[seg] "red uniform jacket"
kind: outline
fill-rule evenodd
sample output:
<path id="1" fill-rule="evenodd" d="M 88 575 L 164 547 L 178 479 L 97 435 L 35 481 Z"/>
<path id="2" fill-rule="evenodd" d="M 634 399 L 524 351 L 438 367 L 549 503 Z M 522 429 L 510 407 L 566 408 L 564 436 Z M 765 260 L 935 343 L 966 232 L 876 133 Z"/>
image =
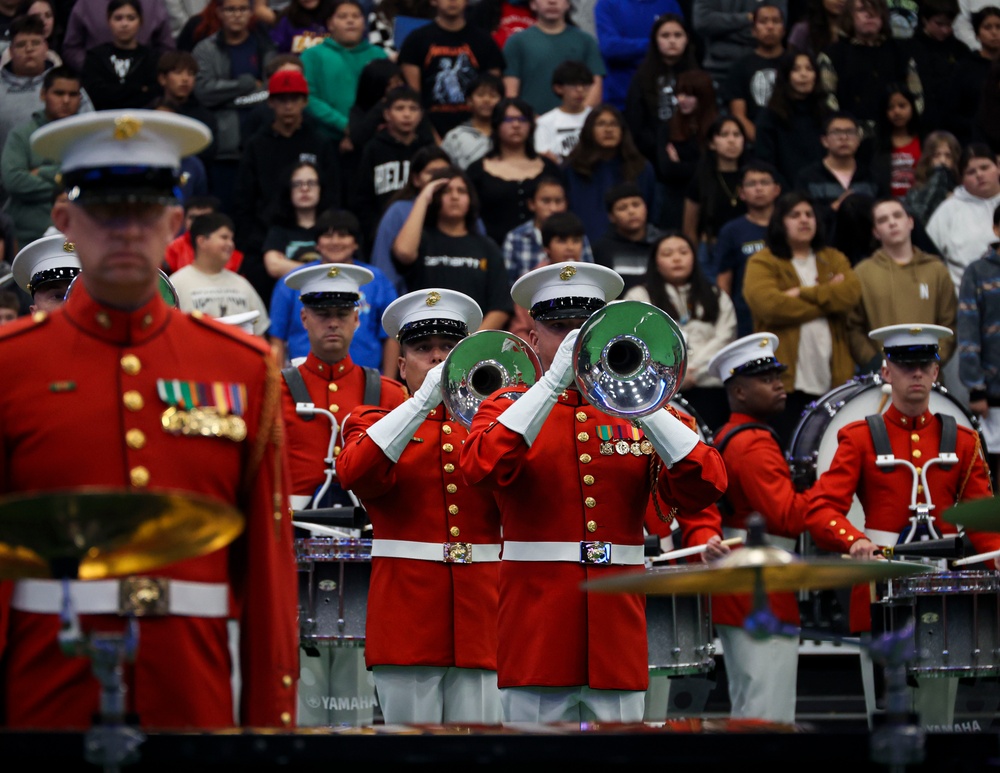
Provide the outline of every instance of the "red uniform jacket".
<path id="1" fill-rule="evenodd" d="M 767 534 L 795 539 L 805 530 L 805 515 L 808 498 L 806 494 L 796 492 L 785 457 L 773 436 L 766 430 L 752 428 L 737 432 L 727 443 L 722 453 L 728 476 L 728 486 L 725 496 L 733 511 L 731 515 L 723 515 L 723 528 L 746 529 L 746 518 L 755 511 L 764 517 Z M 752 609 L 750 594 L 712 597 L 713 622 L 741 627 Z M 768 597 L 773 613 L 784 622 L 798 625 L 800 621 L 797 600 L 794 593 L 770 593 Z M 733 413 L 727 423 L 717 431 L 716 438 L 725 438 L 740 424 L 760 422 L 748 414 Z"/>
<path id="2" fill-rule="evenodd" d="M 358 496 L 372 521 L 374 542 L 381 539 L 439 543 L 442 557 L 445 543 L 470 542 L 474 559 L 478 545 L 500 545 L 500 517 L 492 492 L 466 486 L 458 469 L 459 453 L 469 433 L 440 407 L 429 414 L 396 464 L 390 461 L 365 431 L 389 411 L 367 408 L 353 414 L 345 426 L 345 447 L 337 461 L 340 481 Z M 366 626 L 366 660 L 368 665 L 412 665 L 496 669 L 499 561 L 459 563 L 373 556 Z"/>
<path id="3" fill-rule="evenodd" d="M 842 428 L 838 434 L 838 448 L 830 467 L 810 490 L 807 523 L 817 545 L 824 550 L 847 552 L 854 541 L 865 536 L 846 518 L 855 492 L 864 510 L 865 528 L 898 533 L 908 525 L 911 513 L 909 509 L 913 476 L 908 467 L 896 466 L 888 473 L 876 467 L 874 446 L 866 421 L 856 421 Z M 956 503 L 991 496 L 990 478 L 977 433 L 959 425 L 956 449 L 959 462 L 947 470 L 935 463 L 927 475 L 935 527 L 942 536 L 956 533 L 956 528 L 941 518 L 941 514 Z M 930 411 L 916 418 L 907 417 L 891 405 L 884 415 L 891 446 L 895 458 L 909 460 L 920 470 L 921 462 L 938 457 L 941 434 L 941 423 Z M 855 587 L 850 612 L 851 631 L 870 631 L 870 599 L 868 586 Z M 1000 535 L 971 532 L 967 533 L 978 553 L 1000 549 Z M 924 502 L 922 485 L 918 490 L 918 501 Z"/>
<path id="4" fill-rule="evenodd" d="M 318 414 L 307 420 L 295 413 L 295 404 L 287 385 L 282 378 L 282 408 L 287 434 L 287 445 L 292 484 L 291 495 L 312 495 L 325 481 L 326 457 L 333 428 L 328 416 Z M 354 364 L 349 356 L 331 366 L 311 353 L 298 368 L 315 407 L 331 411 L 338 421 L 337 433 L 350 412 L 363 403 L 365 382 L 364 368 Z M 406 389 L 400 382 L 382 376 L 380 406 L 391 409 L 402 403 L 407 397 Z M 342 445 L 339 438 L 333 454 L 336 458 Z"/>
<path id="5" fill-rule="evenodd" d="M 642 441 L 642 435 L 630 422 L 604 414 L 571 389 L 561 394 L 532 446 L 496 420 L 513 402 L 505 391 L 482 402 L 460 459 L 466 481 L 495 491 L 499 504 L 505 541 L 576 543 L 595 540 L 640 547 L 644 540 L 643 523 L 657 459 L 656 454 L 601 452 L 607 437 Z M 587 686 L 597 689 L 645 690 L 649 682 L 644 593 L 587 593 L 580 589 L 584 582 L 623 572 L 644 572 L 644 566 L 589 565 L 576 562 L 502 561 L 500 572 L 498 686 Z M 663 499 L 665 510 L 700 511 L 720 497 L 726 484 L 724 464 L 715 450 L 700 442 L 688 457 L 655 476 L 657 494 Z"/>
<path id="6" fill-rule="evenodd" d="M 209 496 L 240 508 L 246 519 L 245 531 L 231 545 L 207 555 L 172 564 L 150 574 L 182 580 L 229 584 L 232 596 L 230 613 L 240 624 L 243 725 L 288 727 L 294 720 L 298 671 L 297 576 L 287 498 L 287 469 L 281 451 L 278 374 L 265 344 L 229 326 L 170 308 L 158 296 L 131 314 L 98 305 L 81 286 L 56 314 L 15 322 L 0 333 L 0 492 L 35 492 L 93 486 L 140 490 L 180 490 Z M 136 663 L 124 666 L 129 711 L 136 711 L 144 727 L 215 728 L 233 725 L 231 666 L 225 618 L 168 616 L 140 619 Z M 59 616 L 8 609 L 4 696 L 7 724 L 12 727 L 85 728 L 92 725 L 100 690 L 89 659 L 65 657 L 58 646 Z M 171 407 L 157 380 L 177 380 L 212 406 L 219 391 L 232 396 L 232 413 L 242 415 L 247 427 L 245 439 L 169 433 L 160 420 Z M 83 630 L 124 631 L 124 618 L 104 615 L 80 617 Z"/>

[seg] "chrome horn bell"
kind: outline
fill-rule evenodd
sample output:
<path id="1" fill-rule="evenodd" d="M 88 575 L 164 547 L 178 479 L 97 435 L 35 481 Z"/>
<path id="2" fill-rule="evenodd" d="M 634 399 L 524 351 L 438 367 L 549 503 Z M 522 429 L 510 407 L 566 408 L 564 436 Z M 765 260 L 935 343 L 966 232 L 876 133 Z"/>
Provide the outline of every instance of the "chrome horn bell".
<path id="1" fill-rule="evenodd" d="M 640 418 L 663 408 L 671 399 L 683 381 L 686 370 L 687 356 L 683 333 L 675 321 L 662 310 L 648 303 L 627 300 L 610 303 L 592 314 L 581 327 L 574 353 L 577 386 L 588 402 L 608 414 L 627 419 Z"/>
<path id="2" fill-rule="evenodd" d="M 513 333 L 499 330 L 481 330 L 460 341 L 451 351 L 445 361 L 442 376 L 443 398 L 446 409 L 468 430 L 481 402 L 498 389 L 520 385 L 533 385 L 541 375 L 541 366 L 537 356 L 528 343 Z"/>

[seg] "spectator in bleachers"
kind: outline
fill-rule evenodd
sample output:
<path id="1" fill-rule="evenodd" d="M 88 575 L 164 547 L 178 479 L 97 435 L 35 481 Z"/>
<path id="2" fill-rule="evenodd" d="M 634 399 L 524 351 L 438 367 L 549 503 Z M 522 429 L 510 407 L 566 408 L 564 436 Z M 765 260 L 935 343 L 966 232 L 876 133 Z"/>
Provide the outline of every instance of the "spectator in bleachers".
<path id="1" fill-rule="evenodd" d="M 539 115 L 556 107 L 560 101 L 551 88 L 553 70 L 563 61 L 572 60 L 584 62 L 596 76 L 587 100 L 590 106 L 600 105 L 603 94 L 603 80 L 606 70 L 597 40 L 594 36 L 567 22 L 570 5 L 569 0 L 532 0 L 537 17 L 534 25 L 511 36 L 504 49 L 506 64 L 504 75 L 507 96 L 523 98 Z"/>
<path id="2" fill-rule="evenodd" d="M 623 182 L 637 183 L 648 208 L 652 207 L 656 199 L 655 174 L 652 165 L 636 148 L 620 110 L 612 105 L 602 104 L 592 110 L 585 122 L 576 146 L 567 158 L 563 166 L 569 208 L 584 222 L 588 239 L 593 243 L 602 236 L 609 226 L 604 195 L 614 186 Z"/>
<path id="3" fill-rule="evenodd" d="M 445 134 L 440 144 L 458 167 L 464 170 L 488 153 L 491 147 L 493 110 L 505 94 L 501 77 L 488 72 L 477 76 L 468 87 L 467 100 L 470 110 L 469 120 L 455 127 Z"/>
<path id="4" fill-rule="evenodd" d="M 775 166 L 782 186 L 790 190 L 800 169 L 821 160 L 825 154 L 822 138 L 825 119 L 829 111 L 824 90 L 819 80 L 815 58 L 810 54 L 792 49 L 779 61 L 774 91 L 768 105 L 758 113 L 753 152 L 756 157 Z"/>
<path id="5" fill-rule="evenodd" d="M 544 176 L 562 177 L 558 165 L 537 153 L 534 147 L 535 114 L 530 105 L 520 98 L 505 98 L 498 103 L 493 112 L 492 121 L 491 149 L 484 157 L 470 165 L 467 171 L 470 180 L 476 190 L 480 213 L 488 235 L 499 248 L 510 230 L 530 218 L 528 203 L 537 180 Z"/>
<path id="6" fill-rule="evenodd" d="M 184 202 L 185 218 L 182 232 L 168 245 L 165 254 L 162 269 L 168 275 L 193 262 L 194 252 L 191 240 L 188 234 L 192 222 L 196 217 L 219 212 L 221 203 L 217 197 L 205 195 L 188 197 Z M 231 271 L 239 271 L 243 258 L 243 253 L 235 248 L 224 266 Z"/>
<path id="7" fill-rule="evenodd" d="M 28 121 L 39 108 L 39 100 L 45 74 L 55 66 L 47 57 L 48 45 L 44 35 L 44 22 L 36 16 L 19 17 L 10 27 L 11 41 L 10 50 L 11 60 L 0 68 L 0 150 L 4 147 L 9 132 L 15 127 Z M 83 93 L 80 111 L 85 112 L 93 110 L 91 100 Z"/>
<path id="8" fill-rule="evenodd" d="M 958 183 L 958 164 L 961 157 L 961 147 L 956 138 L 949 132 L 940 130 L 931 132 L 924 138 L 921 157 L 914 170 L 914 181 L 903 202 L 907 210 L 922 227 L 926 227 L 929 218 L 940 204 L 950 195 Z"/>
<path id="9" fill-rule="evenodd" d="M 603 85 L 603 101 L 613 104 L 621 110 L 625 110 L 627 93 L 632 79 L 648 48 L 650 27 L 658 18 L 667 13 L 683 16 L 680 4 L 675 0 L 598 0 L 594 7 L 594 18 L 599 49 L 607 70 Z"/>
<path id="10" fill-rule="evenodd" d="M 420 94 L 425 112 L 433 126 L 438 141 L 453 128 L 467 120 L 470 114 L 467 102 L 467 88 L 479 73 L 486 72 L 501 75 L 505 62 L 504 56 L 489 33 L 466 22 L 467 0 L 435 0 L 435 14 L 432 21 L 410 32 L 400 49 L 398 58 L 406 83 Z"/>
<path id="11" fill-rule="evenodd" d="M 904 83 L 915 97 L 919 110 L 923 105 L 923 92 L 915 62 L 906 42 L 892 37 L 887 0 L 847 0 L 844 15 L 844 36 L 817 56 L 820 79 L 831 100 L 831 107 L 852 114 L 861 130 L 862 143 L 856 152 L 863 165 L 870 163 L 874 149 L 873 142 L 875 128 L 881 108 L 881 98 L 890 83 Z"/>
<path id="12" fill-rule="evenodd" d="M 720 230 L 728 221 L 746 212 L 746 207 L 739 195 L 740 169 L 746 156 L 746 139 L 740 122 L 734 116 L 721 116 L 709 127 L 707 147 L 698 162 L 694 176 L 684 195 L 683 232 L 696 247 L 699 266 L 709 282 L 715 283 L 718 267 L 715 260 L 714 246 Z"/>
<path id="13" fill-rule="evenodd" d="M 206 5 L 206 0 L 163 0 L 168 15 L 171 32 L 176 40 L 190 20 L 202 12 Z"/>
<path id="14" fill-rule="evenodd" d="M 633 182 L 624 182 L 614 186 L 607 191 L 604 199 L 609 225 L 602 236 L 594 242 L 594 262 L 615 270 L 624 280 L 626 290 L 642 283 L 646 270 L 651 247 L 665 233 L 650 221 L 648 207 L 639 187 Z"/>
<path id="15" fill-rule="evenodd" d="M 352 209 L 358 216 L 366 242 L 371 243 L 379 220 L 394 193 L 405 185 L 409 174 L 410 161 L 416 151 L 433 141 L 419 137 L 419 128 L 423 115 L 419 94 L 404 84 L 389 92 L 385 99 L 384 126 L 363 148 L 350 203 Z"/>
<path id="16" fill-rule="evenodd" d="M 406 289 L 405 281 L 397 269 L 397 265 L 391 253 L 392 244 L 410 213 L 416 197 L 435 172 L 448 168 L 452 163 L 449 155 L 438 146 L 432 144 L 422 148 L 415 153 L 410 163 L 410 169 L 406 185 L 394 194 L 377 227 L 371 254 L 371 263 L 381 270 L 388 277 L 399 294 L 405 294 Z M 485 232 L 480 223 L 478 230 Z"/>
<path id="17" fill-rule="evenodd" d="M 552 88 L 561 100 L 558 106 L 538 117 L 534 137 L 536 150 L 560 165 L 577 144 L 582 127 L 592 108 L 585 102 L 594 80 L 593 74 L 583 62 L 567 61 L 560 64 L 553 73 Z"/>
<path id="18" fill-rule="evenodd" d="M 138 37 L 143 25 L 142 7 L 138 0 L 110 0 L 107 4 L 107 21 L 112 37 L 110 41 L 96 45 L 87 51 L 81 74 L 81 81 L 96 109 L 145 108 L 158 96 L 157 67 L 157 54 L 148 46 L 140 43 Z"/>
<path id="19" fill-rule="evenodd" d="M 698 161 L 707 148 L 709 128 L 718 116 L 716 94 L 711 77 L 706 71 L 696 69 L 683 72 L 677 80 L 678 106 L 668 123 L 663 137 L 657 146 L 656 167 L 658 177 L 662 184 L 660 188 L 659 211 L 653 214 L 652 219 L 656 224 L 671 230 L 680 230 L 683 220 L 684 195 L 695 174 Z"/>
<path id="20" fill-rule="evenodd" d="M 189 17 L 176 37 L 176 45 L 178 49 L 192 52 L 196 44 L 219 31 L 221 24 L 218 11 L 220 0 L 207 0 L 199 11 Z M 181 0 L 185 2 L 198 2 L 201 0 Z"/>
<path id="21" fill-rule="evenodd" d="M 923 125 L 914 95 L 901 83 L 888 86 L 883 97 L 882 108 L 876 125 L 875 150 L 872 165 L 872 171 L 881 188 L 899 200 L 903 200 L 911 187 L 915 178 L 915 168 L 921 156 Z"/>
<path id="22" fill-rule="evenodd" d="M 789 48 L 794 48 L 806 52 L 814 57 L 825 50 L 843 35 L 842 18 L 846 0 L 809 0 L 806 18 L 793 24 L 789 33 L 787 43 Z"/>
<path id="23" fill-rule="evenodd" d="M 435 10 L 433 0 L 374 0 L 367 19 L 368 36 L 369 42 L 384 49 L 388 57 L 393 61 L 397 61 L 399 48 L 405 36 L 401 34 L 397 39 L 397 17 L 402 19 L 398 24 L 401 30 L 405 27 L 407 34 L 411 25 L 419 20 L 429 20 L 434 18 Z"/>
<path id="24" fill-rule="evenodd" d="M 172 107 L 175 112 L 203 122 L 213 134 L 213 141 L 198 155 L 208 167 L 214 156 L 217 144 L 215 138 L 217 131 L 217 122 L 214 113 L 200 103 L 194 93 L 194 89 L 198 70 L 198 62 L 190 52 L 181 50 L 173 50 L 162 52 L 157 63 L 157 81 L 162 94 L 159 101 Z"/>
<path id="25" fill-rule="evenodd" d="M 330 34 L 326 23 L 328 18 L 327 9 L 329 0 L 291 0 L 279 15 L 269 34 L 279 53 L 292 53 L 301 54 L 304 50 L 320 43 Z"/>
<path id="26" fill-rule="evenodd" d="M 995 6 L 997 0 L 959 0 L 959 11 L 953 22 L 955 36 L 967 46 L 972 51 L 978 51 L 982 44 L 976 33 L 973 15 L 988 7 Z"/>
<path id="27" fill-rule="evenodd" d="M 466 174 L 455 166 L 434 173 L 435 177 L 421 189 L 408 216 L 392 246 L 392 253 L 406 282 L 408 291 L 431 287 L 444 287 L 462 292 L 475 299 L 484 312 L 482 329 L 504 329 L 513 310 L 504 262 L 499 246 L 490 238 L 477 231 L 479 204 L 475 189 Z"/>
<path id="28" fill-rule="evenodd" d="M 267 92 L 264 80 L 264 67 L 275 52 L 273 45 L 266 34 L 252 25 L 250 0 L 221 0 L 217 13 L 221 22 L 219 31 L 203 40 L 195 46 L 193 54 L 199 65 L 194 92 L 200 103 L 213 112 L 217 121 L 216 152 L 209 169 L 212 193 L 220 198 L 224 213 L 233 212 L 233 189 L 245 141 L 243 124 L 254 105 L 266 99 Z"/>
<path id="29" fill-rule="evenodd" d="M 361 71 L 372 60 L 386 57 L 383 50 L 370 44 L 365 38 L 364 19 L 359 0 L 334 0 L 329 9 L 327 24 L 330 35 L 319 44 L 308 49 L 300 56 L 310 92 L 306 111 L 317 120 L 322 132 L 340 144 L 342 152 L 351 150 L 350 140 L 346 133 L 350 109 L 356 98 L 356 90 Z"/>
<path id="30" fill-rule="evenodd" d="M 41 237 L 52 224 L 51 209 L 60 166 L 53 160 L 40 157 L 31 149 L 30 136 L 39 127 L 80 112 L 82 101 L 80 79 L 68 66 L 62 65 L 48 70 L 43 77 L 40 108 L 25 122 L 13 128 L 7 137 L 0 160 L 4 188 L 10 198 L 6 209 L 15 225 L 15 232 L 18 244 L 25 245 Z"/>
<path id="31" fill-rule="evenodd" d="M 57 25 L 56 10 L 53 0 L 21 0 L 17 8 L 16 16 L 36 15 L 40 17 L 44 24 L 44 35 L 49 49 L 46 57 L 56 66 L 63 63 L 60 53 L 63 37 L 63 30 Z M 0 55 L 0 68 L 10 62 L 9 38 L 5 31 L 0 37 L 0 47 L 2 51 Z"/>
<path id="32" fill-rule="evenodd" d="M 785 24 L 781 9 L 769 2 L 762 2 L 753 12 L 752 34 L 756 42 L 754 49 L 732 64 L 722 86 L 720 100 L 740 122 L 747 140 L 748 149 L 755 143 L 755 119 L 760 110 L 767 105 L 773 92 L 776 76 L 776 67 L 784 51 Z"/>
<path id="33" fill-rule="evenodd" d="M 62 51 L 63 60 L 79 72 L 83 66 L 87 51 L 103 43 L 111 42 L 112 36 L 107 17 L 107 0 L 75 0 L 67 25 Z M 141 4 L 143 22 L 138 35 L 138 42 L 156 51 L 161 51 L 175 48 L 175 42 L 166 8 L 161 0 L 135 0 Z"/>
<path id="34" fill-rule="evenodd" d="M 239 162 L 233 207 L 238 245 L 247 257 L 243 272 L 263 298 L 269 298 L 275 281 L 299 264 L 273 256 L 269 258 L 264 247 L 271 222 L 286 190 L 282 184 L 289 170 L 303 162 L 310 162 L 315 169 L 308 172 L 309 179 L 314 173 L 326 192 L 325 202 L 331 206 L 339 203 L 340 174 L 336 144 L 304 121 L 304 112 L 308 96 L 308 84 L 299 70 L 280 70 L 269 79 L 268 102 L 275 116 L 271 126 L 248 139 Z M 297 189 L 292 189 L 291 201 L 296 201 Z M 299 198 L 311 200 L 311 194 Z M 319 188 L 313 192 L 318 200 Z"/>
<path id="35" fill-rule="evenodd" d="M 740 59 L 753 51 L 757 44 L 753 34 L 754 12 L 759 4 L 757 0 L 693 0 L 693 28 L 703 39 L 705 51 L 701 65 L 713 76 L 717 90 L 727 76 L 732 65 Z M 780 10 L 783 19 L 788 18 L 788 0 L 773 0 L 773 4 Z"/>
<path id="36" fill-rule="evenodd" d="M 940 127 L 951 131 L 963 146 L 972 141 L 974 119 L 978 111 L 984 89 L 992 64 L 1000 59 L 1000 5 L 990 5 L 973 14 L 973 27 L 980 45 L 974 53 L 956 64 L 949 82 L 943 112 L 945 119 Z"/>
<path id="37" fill-rule="evenodd" d="M 970 57 L 971 52 L 967 45 L 956 37 L 953 30 L 953 21 L 959 11 L 958 0 L 922 0 L 919 5 L 919 26 L 911 40 L 911 48 L 924 91 L 925 107 L 923 115 L 924 125 L 928 127 L 942 127 L 946 119 L 945 108 L 949 100 L 948 89 L 957 64 Z"/>

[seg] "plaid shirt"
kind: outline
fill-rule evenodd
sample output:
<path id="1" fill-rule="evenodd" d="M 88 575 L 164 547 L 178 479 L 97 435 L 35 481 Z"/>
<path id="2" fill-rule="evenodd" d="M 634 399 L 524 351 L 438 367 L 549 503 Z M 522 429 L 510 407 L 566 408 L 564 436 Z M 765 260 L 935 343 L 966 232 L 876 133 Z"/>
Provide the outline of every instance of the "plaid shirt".
<path id="1" fill-rule="evenodd" d="M 510 285 L 530 270 L 536 268 L 546 257 L 542 244 L 540 229 L 536 227 L 533 220 L 529 220 L 508 232 L 503 244 L 502 251 L 508 274 L 508 278 Z M 584 235 L 581 262 L 594 263 L 593 256 L 589 240 Z"/>

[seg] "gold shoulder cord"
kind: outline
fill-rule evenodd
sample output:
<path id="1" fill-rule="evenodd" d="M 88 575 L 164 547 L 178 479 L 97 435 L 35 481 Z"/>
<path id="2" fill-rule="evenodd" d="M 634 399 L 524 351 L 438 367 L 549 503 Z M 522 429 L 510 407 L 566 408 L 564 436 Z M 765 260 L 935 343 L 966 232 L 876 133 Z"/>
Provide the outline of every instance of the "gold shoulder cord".
<path id="1" fill-rule="evenodd" d="M 655 455 L 651 455 L 649 468 L 650 472 L 650 492 L 656 514 L 661 521 L 668 524 L 672 523 L 676 516 L 678 508 L 676 507 L 671 508 L 667 514 L 663 513 L 657 489 L 657 482 L 662 466 L 662 460 Z"/>
<path id="2" fill-rule="evenodd" d="M 272 501 L 272 508 L 275 538 L 281 540 L 281 523 L 284 516 L 282 482 L 282 458 L 281 453 L 283 441 L 281 434 L 281 423 L 278 419 L 280 404 L 280 385 L 278 369 L 271 356 L 265 356 L 266 370 L 264 391 L 258 428 L 245 473 L 244 488 L 248 490 L 251 486 L 269 443 L 274 446 L 274 477 Z"/>
<path id="3" fill-rule="evenodd" d="M 982 452 L 981 442 L 979 433 L 975 432 L 975 445 L 973 457 L 966 471 L 956 496 L 956 502 L 960 502 L 969 479 L 977 462 L 983 464 L 986 469 L 987 478 L 991 492 L 993 491 L 993 483 L 990 475 L 990 471 Z"/>

